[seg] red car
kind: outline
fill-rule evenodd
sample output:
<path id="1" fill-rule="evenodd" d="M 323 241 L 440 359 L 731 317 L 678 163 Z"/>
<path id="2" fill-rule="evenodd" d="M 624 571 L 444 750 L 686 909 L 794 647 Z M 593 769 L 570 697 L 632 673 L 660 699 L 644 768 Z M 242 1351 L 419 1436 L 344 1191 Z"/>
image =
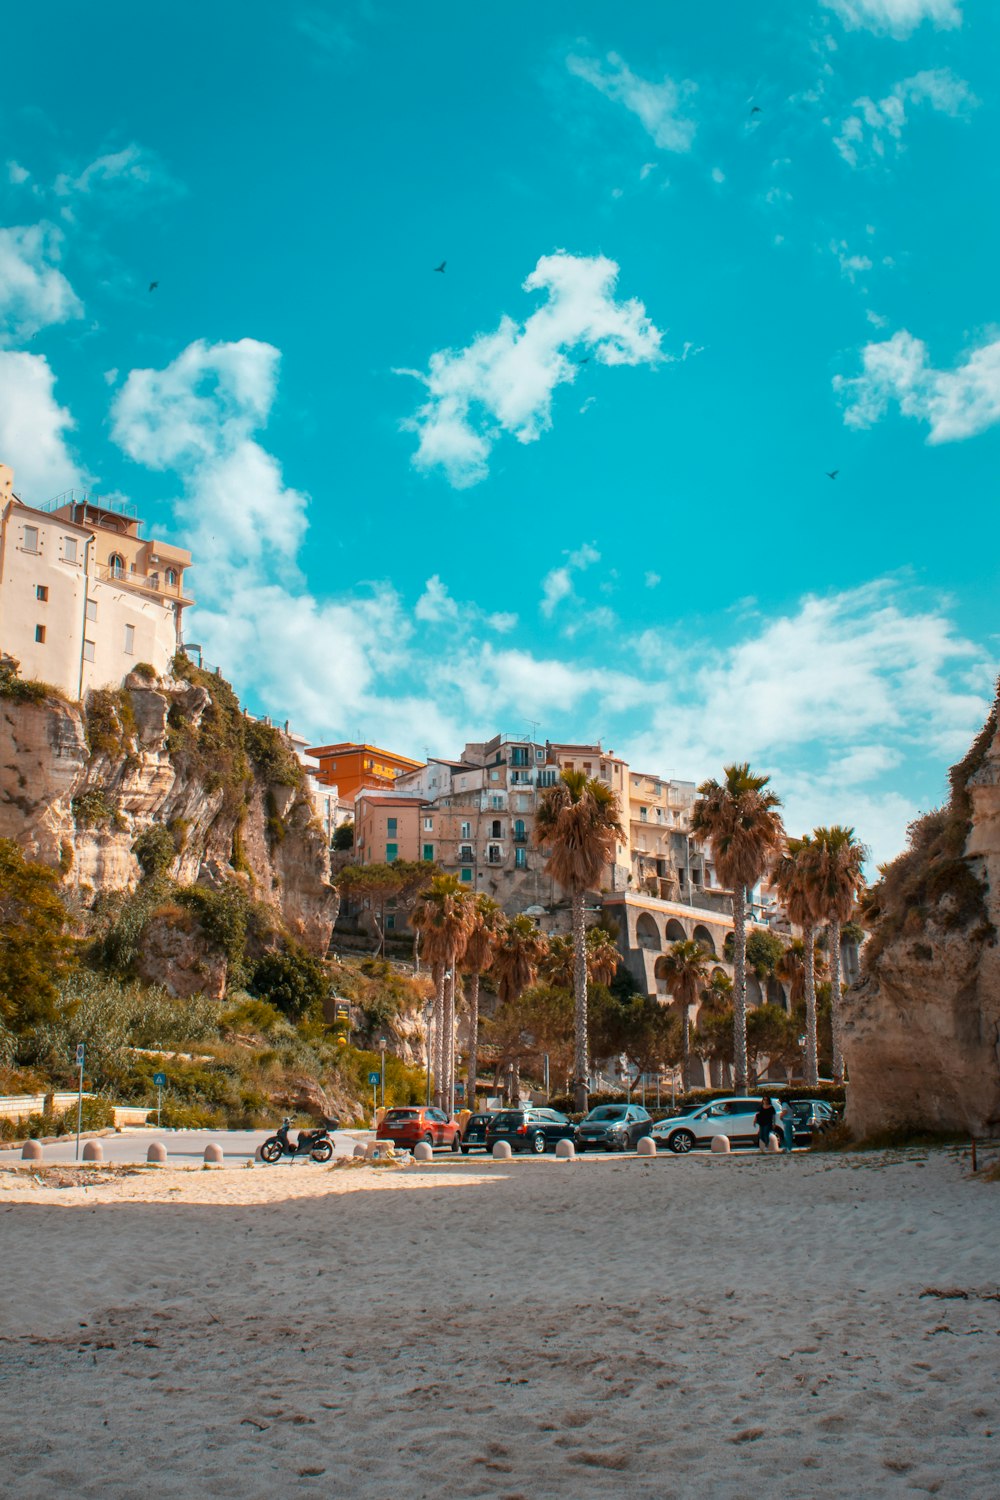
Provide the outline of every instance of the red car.
<path id="1" fill-rule="evenodd" d="M 461 1150 L 461 1129 L 457 1122 L 450 1119 L 442 1110 L 432 1107 L 393 1107 L 386 1112 L 376 1131 L 376 1140 L 390 1140 L 394 1145 L 412 1149 L 422 1140 L 433 1147 L 444 1146 L 456 1152 Z"/>

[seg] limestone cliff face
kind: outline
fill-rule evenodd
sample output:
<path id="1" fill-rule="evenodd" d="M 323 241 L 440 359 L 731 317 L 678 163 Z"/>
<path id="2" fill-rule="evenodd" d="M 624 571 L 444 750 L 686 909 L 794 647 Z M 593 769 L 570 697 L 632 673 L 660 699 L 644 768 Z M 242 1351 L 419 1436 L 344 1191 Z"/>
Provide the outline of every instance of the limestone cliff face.
<path id="1" fill-rule="evenodd" d="M 136 887 L 142 872 L 133 847 L 144 830 L 157 826 L 170 832 L 174 854 L 168 873 L 180 883 L 214 886 L 235 878 L 245 882 L 253 899 L 267 903 L 294 937 L 315 953 L 326 952 L 338 907 L 338 895 L 330 885 L 329 851 L 304 787 L 269 763 L 266 754 L 292 756 L 275 732 L 244 724 L 228 684 L 204 678 L 151 680 L 134 672 L 121 692 L 92 696 L 85 710 L 52 696 L 36 702 L 0 698 L 0 836 L 15 840 L 29 857 L 62 870 L 64 884 L 88 907 L 101 895 Z M 167 969 L 183 972 L 184 954 L 163 955 Z M 259 761 L 243 749 L 251 727 Z M 174 988 L 183 993 L 188 987 L 181 978 Z"/>
<path id="2" fill-rule="evenodd" d="M 861 979 L 844 998 L 844 1050 L 849 1068 L 846 1121 L 859 1136 L 901 1125 L 981 1133 L 1000 1133 L 1000 699 L 966 759 L 951 771 L 952 795 L 947 807 L 920 820 L 911 831 L 910 848 L 887 869 L 872 895 L 871 938 L 864 956 Z"/>

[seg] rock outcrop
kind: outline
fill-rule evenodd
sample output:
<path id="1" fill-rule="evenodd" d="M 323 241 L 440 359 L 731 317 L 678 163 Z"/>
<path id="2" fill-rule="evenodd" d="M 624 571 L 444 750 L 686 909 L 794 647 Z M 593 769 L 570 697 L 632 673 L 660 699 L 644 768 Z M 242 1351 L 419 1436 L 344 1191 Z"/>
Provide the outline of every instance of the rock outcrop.
<path id="1" fill-rule="evenodd" d="M 863 954 L 861 980 L 843 997 L 844 1047 L 848 1068 L 846 1123 L 859 1137 L 899 1126 L 994 1135 L 1000 1130 L 1000 698 L 967 757 L 950 772 L 952 792 L 948 806 L 919 820 L 911 829 L 909 849 L 888 867 L 872 893 L 868 922 L 873 933 Z"/>
<path id="2" fill-rule="evenodd" d="M 158 868 L 180 884 L 218 887 L 226 881 L 242 881 L 253 900 L 269 905 L 285 930 L 313 953 L 326 953 L 339 902 L 330 882 L 329 848 L 294 755 L 277 730 L 246 719 L 225 680 L 185 667 L 183 677 L 158 680 L 134 671 L 122 690 L 92 693 L 85 708 L 57 697 L 0 697 L 0 836 L 14 840 L 29 857 L 57 868 L 84 915 L 102 897 L 136 888 L 142 875 L 143 834 L 159 829 Z M 164 982 L 176 993 L 217 992 L 223 982 L 205 955 L 186 950 L 182 926 L 161 923 L 151 934 L 138 967 L 147 977 Z"/>

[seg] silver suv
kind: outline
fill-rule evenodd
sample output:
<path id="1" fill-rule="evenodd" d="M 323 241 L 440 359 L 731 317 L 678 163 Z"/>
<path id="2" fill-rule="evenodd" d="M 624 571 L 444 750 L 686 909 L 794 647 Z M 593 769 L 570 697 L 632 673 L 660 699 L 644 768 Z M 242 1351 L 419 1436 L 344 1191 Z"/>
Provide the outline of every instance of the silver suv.
<path id="1" fill-rule="evenodd" d="M 677 1154 L 685 1154 L 698 1147 L 710 1148 L 713 1137 L 724 1135 L 728 1137 L 732 1146 L 753 1146 L 757 1144 L 758 1134 L 754 1118 L 761 1106 L 761 1099 L 743 1096 L 714 1100 L 678 1116 L 672 1116 L 653 1125 L 652 1136 L 658 1147 L 665 1147 Z"/>

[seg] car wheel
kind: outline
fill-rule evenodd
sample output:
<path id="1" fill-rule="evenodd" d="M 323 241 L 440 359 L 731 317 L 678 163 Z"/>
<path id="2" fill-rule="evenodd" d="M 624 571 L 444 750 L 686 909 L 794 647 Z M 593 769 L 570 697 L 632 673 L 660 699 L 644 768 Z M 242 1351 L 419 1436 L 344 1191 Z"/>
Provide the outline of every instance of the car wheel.
<path id="1" fill-rule="evenodd" d="M 676 1154 L 688 1154 L 695 1144 L 695 1138 L 692 1133 L 686 1130 L 679 1130 L 670 1137 L 669 1142 L 670 1149 Z"/>
<path id="2" fill-rule="evenodd" d="M 426 1132 L 422 1138 L 423 1142 L 425 1143 L 433 1149 L 434 1143 L 433 1136 L 430 1132 Z"/>
<path id="3" fill-rule="evenodd" d="M 544 1154 L 546 1150 L 546 1142 L 544 1134 L 540 1133 L 536 1133 L 532 1141 L 532 1149 L 535 1155 L 539 1155 Z"/>
<path id="4" fill-rule="evenodd" d="M 466 1145 L 462 1145 L 460 1149 L 461 1149 L 462 1154 L 467 1155 L 471 1152 L 471 1147 Z"/>
<path id="5" fill-rule="evenodd" d="M 460 1136 L 456 1133 L 452 1140 L 451 1147 L 452 1151 L 456 1153 L 462 1149 Z"/>

